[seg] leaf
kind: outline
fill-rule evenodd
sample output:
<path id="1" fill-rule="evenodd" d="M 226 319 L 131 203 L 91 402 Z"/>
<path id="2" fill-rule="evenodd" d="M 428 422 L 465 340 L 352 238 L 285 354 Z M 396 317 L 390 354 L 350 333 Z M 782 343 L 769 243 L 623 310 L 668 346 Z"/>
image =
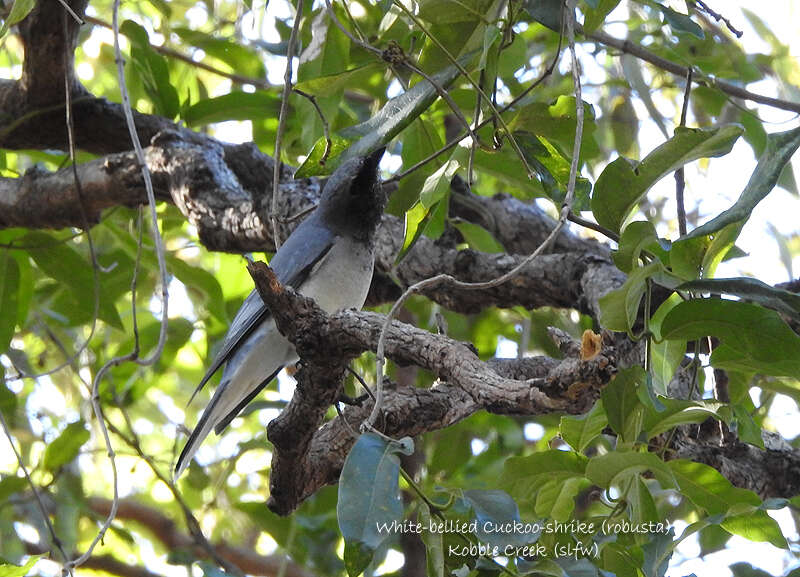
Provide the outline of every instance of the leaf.
<path id="1" fill-rule="evenodd" d="M 515 131 L 513 134 L 518 143 L 529 166 L 535 170 L 546 194 L 556 204 L 562 203 L 566 197 L 569 177 L 571 168 L 570 163 L 546 138 L 522 131 Z M 579 211 L 584 209 L 592 186 L 587 179 L 578 176 L 575 185 L 576 203 L 575 210 Z"/>
<path id="2" fill-rule="evenodd" d="M 413 444 L 407 437 L 403 443 L 388 442 L 372 432 L 361 435 L 350 451 L 345 461 L 339 481 L 337 512 L 338 523 L 342 536 L 360 565 L 369 550 L 369 557 L 392 533 L 389 529 L 394 521 L 402 523 L 403 507 L 399 492 L 398 480 L 400 463 L 397 453 L 409 454 L 413 453 Z"/>
<path id="3" fill-rule="evenodd" d="M 636 366 L 621 371 L 615 376 L 611 383 L 602 390 L 601 397 L 609 425 L 620 437 L 624 443 L 632 443 L 638 440 L 642 427 L 644 407 L 640 401 L 637 391 L 645 382 L 646 377 L 642 367 Z"/>
<path id="4" fill-rule="evenodd" d="M 679 286 L 677 290 L 696 291 L 708 293 L 733 295 L 753 302 L 800 320 L 800 296 L 785 290 L 773 287 L 753 278 L 740 277 L 734 278 L 701 279 L 687 282 Z"/>
<path id="5" fill-rule="evenodd" d="M 720 525 L 729 533 L 743 537 L 752 541 L 761 542 L 768 542 L 779 548 L 786 549 L 790 548 L 777 522 L 763 510 L 757 510 L 749 513 L 727 517 Z"/>
<path id="6" fill-rule="evenodd" d="M 600 324 L 605 328 L 616 331 L 629 331 L 636 322 L 641 301 L 647 287 L 646 281 L 655 274 L 663 270 L 663 266 L 658 260 L 647 265 L 636 269 L 631 272 L 622 287 L 606 294 L 599 299 L 600 311 Z"/>
<path id="7" fill-rule="evenodd" d="M 701 423 L 711 417 L 723 421 L 729 420 L 730 414 L 727 404 L 714 401 L 691 401 L 680 399 L 661 398 L 660 401 L 663 406 L 662 410 L 658 411 L 651 409 L 647 409 L 644 416 L 643 428 L 647 433 L 647 438 L 650 439 L 680 425 Z"/>
<path id="8" fill-rule="evenodd" d="M 684 279 L 691 280 L 701 277 L 709 277 L 713 276 L 719 263 L 735 250 L 735 242 L 743 226 L 743 222 L 734 222 L 713 234 L 697 237 L 683 237 L 674 242 L 670 250 L 670 264 L 674 273 Z"/>
<path id="9" fill-rule="evenodd" d="M 34 566 L 44 555 L 31 555 L 23 566 L 18 566 L 4 563 L 0 563 L 0 577 L 26 577 Z"/>
<path id="10" fill-rule="evenodd" d="M 445 573 L 445 564 L 443 538 L 443 532 L 423 530 L 420 536 L 425 546 L 427 571 L 427 574 L 432 577 L 444 577 Z M 420 521 L 424 527 L 429 527 L 432 521 L 432 517 L 428 505 L 422 502 L 419 507 Z"/>
<path id="11" fill-rule="evenodd" d="M 545 139 L 551 144 L 557 148 L 561 156 L 567 159 L 571 159 L 573 151 L 575 134 L 577 123 L 577 102 L 574 96 L 561 95 L 553 102 L 532 102 L 521 107 L 509 124 L 510 130 L 529 133 Z M 581 158 L 592 157 L 598 154 L 598 147 L 594 135 L 596 129 L 594 106 L 582 100 L 584 115 L 584 129 L 581 146 Z"/>
<path id="12" fill-rule="evenodd" d="M 580 477 L 571 477 L 566 479 L 551 480 L 545 483 L 538 491 L 534 509 L 536 515 L 558 521 L 567 521 L 571 517 L 575 507 L 575 499 L 579 492 L 588 485 L 588 481 Z M 533 541 L 529 536 L 525 541 L 530 542 Z"/>
<path id="13" fill-rule="evenodd" d="M 658 5 L 665 19 L 674 32 L 678 32 L 687 33 L 695 36 L 700 39 L 704 39 L 705 35 L 701 27 L 691 19 L 688 15 L 680 13 L 665 6 Z"/>
<path id="14" fill-rule="evenodd" d="M 691 501 L 697 507 L 705 511 L 710 515 L 725 514 L 734 506 L 746 505 L 755 507 L 759 505 L 760 499 L 751 491 L 734 487 L 730 482 L 716 470 L 709 466 L 704 464 L 681 459 L 668 461 L 667 465 L 673 473 L 680 492 Z"/>
<path id="15" fill-rule="evenodd" d="M 599 224 L 617 232 L 634 207 L 654 184 L 666 175 L 690 162 L 702 158 L 723 156 L 729 152 L 737 139 L 743 132 L 743 127 L 736 125 L 728 125 L 710 129 L 692 129 L 678 126 L 675 130 L 675 135 L 650 153 L 638 164 L 621 157 L 607 165 L 596 182 L 591 204 L 594 215 Z"/>
<path id="16" fill-rule="evenodd" d="M 141 79 L 145 91 L 152 101 L 157 113 L 168 118 L 173 118 L 178 114 L 180 106 L 177 92 L 170 82 L 168 65 L 165 58 L 151 47 L 146 29 L 131 20 L 125 20 L 120 27 L 120 32 L 126 35 L 131 42 L 130 47 L 131 64 Z"/>
<path id="17" fill-rule="evenodd" d="M 675 486 L 675 482 L 673 474 L 669 467 L 653 453 L 644 453 L 629 451 L 618 450 L 607 454 L 591 458 L 586 467 L 586 476 L 589 480 L 603 488 L 607 489 L 613 486 L 621 486 L 628 482 L 637 478 L 644 472 L 652 472 L 663 488 L 671 488 Z"/>
<path id="18" fill-rule="evenodd" d="M 330 155 L 324 166 L 319 165 L 318 158 L 314 159 L 311 154 L 295 173 L 295 178 L 303 178 L 330 174 L 343 162 L 350 158 L 362 156 L 385 145 L 431 105 L 439 95 L 436 89 L 428 80 L 424 79 L 405 92 L 389 100 L 378 113 L 360 124 L 346 128 L 338 133 L 339 137 L 347 142 L 347 147 Z M 439 87 L 446 88 L 458 77 L 460 71 L 454 66 L 450 66 L 432 77 L 434 81 Z M 320 140 L 324 148 L 324 139 L 320 139 L 314 148 L 320 147 Z M 460 63 L 468 61 L 465 57 Z"/>
<path id="19" fill-rule="evenodd" d="M 478 527 L 476 534 L 480 542 L 494 545 L 501 548 L 507 545 L 523 546 L 533 541 L 538 537 L 538 533 L 533 536 L 519 531 L 511 532 L 503 532 L 495 530 L 485 530 L 484 527 L 498 528 L 514 522 L 522 522 L 517 504 L 509 494 L 501 490 L 468 490 L 462 493 L 474 512 Z"/>
<path id="20" fill-rule="evenodd" d="M 691 340 L 711 335 L 721 339 L 724 343 L 713 352 L 711 359 L 712 365 L 721 368 L 737 368 L 741 370 L 751 370 L 769 375 L 795 377 L 800 373 L 800 336 L 794 333 L 775 312 L 753 304 L 735 301 L 716 299 L 696 299 L 679 304 L 667 314 L 661 328 L 663 337 Z"/>
<path id="21" fill-rule="evenodd" d="M 558 33 L 561 33 L 562 10 L 564 3 L 560 0 L 524 0 L 523 5 L 532 18 L 544 26 Z"/>
<path id="22" fill-rule="evenodd" d="M 453 156 L 426 180 L 420 193 L 420 202 L 425 208 L 430 209 L 449 193 L 452 178 L 460 166 L 459 161 Z"/>
<path id="23" fill-rule="evenodd" d="M 660 342 L 652 342 L 651 359 L 653 390 L 655 394 L 662 396 L 668 396 L 670 383 L 686 354 L 687 341 L 680 339 L 665 339 Z M 678 295 L 674 295 L 677 301 L 668 304 L 669 300 L 664 302 L 656 313 L 657 315 L 665 305 L 672 307 L 681 299 Z"/>
<path id="24" fill-rule="evenodd" d="M 280 100 L 275 94 L 265 91 L 257 91 L 252 93 L 240 92 L 233 92 L 217 97 L 204 99 L 184 109 L 181 114 L 184 121 L 191 127 L 203 126 L 214 123 L 232 120 L 258 120 L 267 117 L 277 117 L 280 106 Z"/>
<path id="25" fill-rule="evenodd" d="M 63 285 L 69 292 L 71 299 L 70 303 L 91 318 L 94 313 L 95 298 L 99 300 L 98 317 L 110 325 L 121 330 L 123 325 L 112 299 L 102 290 L 103 284 L 101 278 L 99 294 L 96 295 L 92 265 L 65 242 L 43 232 L 31 231 L 23 237 L 27 245 L 47 247 L 28 251 L 30 255 L 40 270 Z"/>
<path id="26" fill-rule="evenodd" d="M 361 80 L 361 76 L 381 71 L 383 68 L 379 62 L 370 62 L 370 63 L 337 73 L 314 77 L 295 84 L 296 89 L 315 95 L 323 97 L 332 96 L 340 92 L 353 86 L 358 86 L 357 81 Z"/>
<path id="27" fill-rule="evenodd" d="M 43 466 L 51 472 L 72 461 L 79 453 L 81 447 L 89 440 L 90 434 L 82 420 L 68 424 L 57 438 L 47 445 L 43 460 Z"/>
<path id="28" fill-rule="evenodd" d="M 18 263 L 8 250 L 4 250 L 0 256 L 0 353 L 5 351 L 9 346 L 14 335 L 19 309 L 18 299 L 20 280 L 20 272 Z"/>
<path id="29" fill-rule="evenodd" d="M 550 450 L 523 457 L 512 457 L 506 460 L 498 484 L 503 487 L 514 497 L 518 500 L 533 503 L 539 490 L 547 483 L 556 480 L 565 480 L 574 477 L 583 477 L 587 461 L 585 456 L 573 452 L 554 450 Z"/>
<path id="30" fill-rule="evenodd" d="M 584 415 L 578 416 L 562 416 L 560 420 L 559 431 L 560 437 L 578 452 L 583 452 L 590 443 L 601 433 L 608 423 L 607 417 L 603 407 L 602 400 L 598 400 L 589 412 Z"/>
<path id="31" fill-rule="evenodd" d="M 170 270 L 185 286 L 189 293 L 200 293 L 203 297 L 204 303 L 210 313 L 223 323 L 227 323 L 229 319 L 225 306 L 225 299 L 219 282 L 215 276 L 204 269 L 190 264 L 172 254 L 167 254 L 167 261 Z"/>
<path id="32" fill-rule="evenodd" d="M 6 503 L 10 496 L 25 490 L 28 486 L 27 480 L 23 477 L 19 477 L 11 475 L 5 475 L 0 480 L 0 503 Z"/>
<path id="33" fill-rule="evenodd" d="M 586 11 L 583 27 L 586 35 L 591 34 L 601 26 L 608 15 L 620 2 L 620 0 L 593 0 L 591 3 L 587 1 L 590 7 Z"/>
<path id="34" fill-rule="evenodd" d="M 612 253 L 612 257 L 617 267 L 624 272 L 629 273 L 639 266 L 639 259 L 643 250 L 657 244 L 659 239 L 653 224 L 648 221 L 636 221 L 628 224 L 623 231 L 620 237 L 618 249 Z"/>
<path id="35" fill-rule="evenodd" d="M 482 252 L 494 254 L 506 252 L 504 248 L 494 237 L 490 232 L 481 226 L 461 219 L 456 219 L 452 223 L 455 227 L 462 235 L 469 246 L 474 249 Z"/>
<path id="36" fill-rule="evenodd" d="M 0 30 L 0 38 L 6 34 L 11 26 L 13 26 L 22 21 L 31 11 L 35 5 L 35 0 L 15 0 Z"/>
<path id="37" fill-rule="evenodd" d="M 790 131 L 767 135 L 767 146 L 760 158 L 754 171 L 739 198 L 734 205 L 713 219 L 690 232 L 685 238 L 695 238 L 709 235 L 732 223 L 736 223 L 748 219 L 754 207 L 774 188 L 783 169 L 800 146 L 800 126 Z"/>
<path id="38" fill-rule="evenodd" d="M 731 424 L 731 429 L 741 441 L 751 444 L 761 449 L 765 449 L 762 434 L 762 430 L 755 422 L 749 411 L 742 404 L 735 404 L 733 407 L 734 418 Z"/>

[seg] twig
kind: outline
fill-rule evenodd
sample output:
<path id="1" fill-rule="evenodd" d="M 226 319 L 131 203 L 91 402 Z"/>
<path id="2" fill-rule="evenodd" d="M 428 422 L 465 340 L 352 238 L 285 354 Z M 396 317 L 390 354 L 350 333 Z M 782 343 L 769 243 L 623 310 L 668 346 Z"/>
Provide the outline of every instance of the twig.
<path id="1" fill-rule="evenodd" d="M 679 233 L 681 237 L 687 234 L 687 220 L 684 201 L 685 183 L 685 171 L 683 165 L 675 171 L 674 175 L 676 183 L 676 198 Z M 687 76 L 679 127 L 685 127 L 692 83 L 692 69 L 689 69 Z"/>
<path id="2" fill-rule="evenodd" d="M 281 245 L 279 236 L 277 212 L 278 208 L 281 161 L 281 148 L 287 113 L 289 96 L 292 90 L 292 64 L 296 47 L 296 42 L 303 10 L 303 0 L 297 0 L 295 17 L 287 48 L 287 59 L 284 77 L 284 83 L 275 142 L 274 156 L 271 210 L 271 219 L 276 253 Z"/>
<path id="3" fill-rule="evenodd" d="M 417 17 L 414 13 L 410 10 L 399 0 L 392 0 L 393 4 L 406 14 L 419 29 L 444 53 L 447 58 L 459 71 L 487 103 L 492 111 L 494 118 L 501 126 L 513 149 L 520 159 L 526 170 L 528 178 L 533 178 L 535 173 L 528 163 L 524 153 L 498 110 L 476 81 L 471 76 L 469 73 L 447 49 L 428 29 Z"/>
<path id="4" fill-rule="evenodd" d="M 292 88 L 293 92 L 307 99 L 314 107 L 323 126 L 323 133 L 325 141 L 325 149 L 322 156 L 319 161 L 319 165 L 324 165 L 326 162 L 331 150 L 332 142 L 330 136 L 329 124 L 317 101 L 316 97 L 313 95 L 296 88 Z"/>
<path id="5" fill-rule="evenodd" d="M 86 24 L 85 22 L 69 5 L 65 0 L 58 0 L 67 13 L 80 25 Z"/>
<path id="6" fill-rule="evenodd" d="M 634 56 L 664 70 L 682 77 L 687 77 L 689 68 L 675 63 L 653 53 L 639 45 L 627 40 L 621 40 L 613 37 L 599 30 L 589 34 L 588 38 Z M 693 81 L 698 84 L 714 87 L 731 96 L 755 102 L 776 108 L 793 112 L 800 114 L 800 103 L 792 102 L 751 92 L 741 87 L 713 77 L 701 76 Z M 579 24 L 575 29 L 582 33 L 582 28 Z"/>
<path id="7" fill-rule="evenodd" d="M 168 317 L 168 282 L 163 242 L 160 234 L 153 185 L 136 129 L 124 76 L 124 64 L 119 43 L 118 13 L 120 0 L 114 0 L 113 7 L 112 27 L 114 34 L 114 47 L 121 98 L 129 132 L 141 170 L 146 189 L 151 216 L 155 249 L 160 272 L 162 309 L 158 343 L 148 357 L 143 359 L 138 358 L 138 343 L 132 353 L 112 358 L 102 366 L 93 379 L 91 399 L 93 410 L 105 442 L 112 470 L 113 499 L 109 513 L 105 521 L 85 552 L 66 565 L 68 569 L 79 566 L 87 560 L 110 527 L 116 514 L 119 502 L 118 483 L 118 474 L 114 452 L 106 424 L 106 420 L 100 403 L 99 386 L 104 376 L 110 369 L 127 361 L 135 360 L 141 366 L 151 365 L 159 359 L 165 345 Z"/>
<path id="8" fill-rule="evenodd" d="M 613 231 L 593 222 L 583 218 L 574 213 L 570 213 L 568 216 L 568 220 L 586 228 L 593 230 L 618 243 L 620 239 L 619 235 Z"/>
<path id="9" fill-rule="evenodd" d="M 732 33 L 738 38 L 743 37 L 743 32 L 734 27 L 730 20 L 721 14 L 712 9 L 702 0 L 694 0 L 694 4 L 707 14 L 717 21 L 722 21 L 728 29 Z"/>
<path id="10" fill-rule="evenodd" d="M 464 139 L 469 134 L 465 132 L 453 139 L 449 141 L 442 147 L 416 163 L 410 167 L 383 181 L 384 186 L 398 181 L 407 176 L 451 149 Z M 533 90 L 552 74 L 560 57 L 560 53 L 561 45 L 559 40 L 558 49 L 554 58 L 539 78 L 526 88 L 522 93 L 507 104 L 499 109 L 500 114 L 505 112 L 517 104 Z M 492 115 L 475 126 L 472 130 L 478 130 L 483 127 L 494 121 L 494 117 Z"/>
<path id="11" fill-rule="evenodd" d="M 31 477 L 13 441 L 13 437 L 1 410 L 0 413 L 0 423 L 15 456 L 19 467 L 22 471 L 35 498 L 43 520 L 48 529 L 53 543 L 66 563 L 69 558 L 64 550 L 61 542 L 56 533 L 38 490 Z M 64 565 L 67 571 L 72 576 L 72 572 L 68 565 Z"/>
<path id="12" fill-rule="evenodd" d="M 385 347 L 386 335 L 393 319 L 399 309 L 410 296 L 428 288 L 444 283 L 452 287 L 467 290 L 475 290 L 492 288 L 502 284 L 514 277 L 548 248 L 565 225 L 570 214 L 574 198 L 583 130 L 584 116 L 579 70 L 574 45 L 574 11 L 576 0 L 568 0 L 567 29 L 573 67 L 572 73 L 576 100 L 576 127 L 574 144 L 566 195 L 560 213 L 560 217 L 554 228 L 537 249 L 510 271 L 490 281 L 472 283 L 460 281 L 449 275 L 442 274 L 420 281 L 407 288 L 393 305 L 383 322 L 376 349 L 376 399 L 370 415 L 361 428 L 373 431 L 383 403 L 383 370 L 385 362 Z"/>

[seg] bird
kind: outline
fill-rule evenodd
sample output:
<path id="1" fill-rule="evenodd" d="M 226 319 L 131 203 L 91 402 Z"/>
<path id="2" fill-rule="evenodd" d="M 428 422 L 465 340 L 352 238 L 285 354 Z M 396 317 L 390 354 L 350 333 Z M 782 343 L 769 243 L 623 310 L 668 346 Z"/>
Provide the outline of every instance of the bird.
<path id="1" fill-rule="evenodd" d="M 375 235 L 386 201 L 380 182 L 378 165 L 385 149 L 381 148 L 368 155 L 352 158 L 343 162 L 325 183 L 316 209 L 292 233 L 268 263 L 280 282 L 315 300 L 322 309 L 329 313 L 348 308 L 361 308 L 365 302 L 373 274 Z M 201 444 L 213 429 L 218 436 L 230 423 L 284 367 L 296 363 L 299 359 L 294 347 L 278 330 L 270 312 L 257 291 L 253 289 L 235 316 L 218 353 L 194 392 L 189 403 L 223 364 L 224 366 L 220 382 L 177 460 L 174 476 L 178 478 L 186 468 Z"/>

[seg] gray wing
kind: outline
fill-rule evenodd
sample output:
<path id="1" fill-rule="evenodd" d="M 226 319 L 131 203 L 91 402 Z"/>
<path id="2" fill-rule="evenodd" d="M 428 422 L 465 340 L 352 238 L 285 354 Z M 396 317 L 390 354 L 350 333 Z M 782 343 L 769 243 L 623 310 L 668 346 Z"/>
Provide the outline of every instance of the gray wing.
<path id="1" fill-rule="evenodd" d="M 336 236 L 326 227 L 319 224 L 313 215 L 302 223 L 289 237 L 270 261 L 270 265 L 281 283 L 297 290 L 306 279 L 310 271 L 328 252 L 334 244 Z M 192 395 L 191 401 L 213 375 L 230 357 L 255 328 L 269 316 L 269 310 L 255 289 L 245 300 L 231 324 L 221 349 Z"/>

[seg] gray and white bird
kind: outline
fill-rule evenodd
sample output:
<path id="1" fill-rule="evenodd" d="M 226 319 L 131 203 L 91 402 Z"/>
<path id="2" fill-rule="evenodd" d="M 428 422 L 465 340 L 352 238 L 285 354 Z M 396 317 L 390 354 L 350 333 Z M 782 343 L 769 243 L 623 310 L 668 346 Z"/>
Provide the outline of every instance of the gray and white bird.
<path id="1" fill-rule="evenodd" d="M 368 156 L 348 160 L 337 169 L 325 184 L 316 210 L 297 227 L 269 262 L 280 282 L 315 300 L 322 309 L 329 313 L 347 308 L 363 306 L 371 283 L 374 263 L 374 237 L 386 200 L 379 183 L 378 164 L 385 150 L 381 149 Z M 299 358 L 293 345 L 279 333 L 271 313 L 254 289 L 238 311 L 224 340 L 222 347 L 195 391 L 195 395 L 224 363 L 222 379 L 180 455 L 175 468 L 175 478 L 179 477 L 212 429 L 219 434 L 276 375 L 285 366 L 295 363 Z"/>

